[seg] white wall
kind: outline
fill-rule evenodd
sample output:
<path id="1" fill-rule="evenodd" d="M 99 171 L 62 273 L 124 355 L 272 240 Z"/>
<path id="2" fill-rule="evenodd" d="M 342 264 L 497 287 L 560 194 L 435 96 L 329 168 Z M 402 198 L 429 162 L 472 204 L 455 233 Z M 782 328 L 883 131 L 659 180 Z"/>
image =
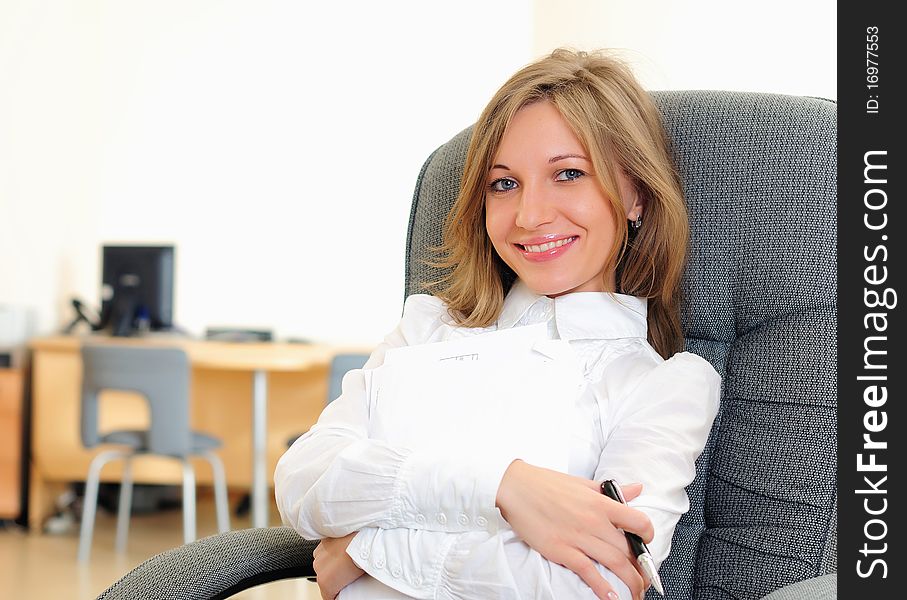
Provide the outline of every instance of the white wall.
<path id="1" fill-rule="evenodd" d="M 645 0 L 637 2 L 622 0 L 534 0 L 536 32 L 533 41 L 533 54 L 540 55 L 562 45 L 586 49 L 605 47 L 620 49 L 647 89 L 718 89 L 806 95 L 836 99 L 836 2 L 829 0 L 767 0 L 741 3 L 722 0 Z"/>
<path id="2" fill-rule="evenodd" d="M 431 150 L 474 120 L 496 88 L 519 66 L 559 45 L 625 47 L 647 87 L 748 89 L 835 97 L 833 3 L 767 1 L 730 16 L 728 3 L 649 1 L 633 5 L 618 0 L 407 2 L 306 3 L 290 0 L 162 0 L 151 2 L 120 0 L 0 0 L 0 305 L 24 306 L 34 312 L 37 333 L 51 333 L 71 317 L 67 299 L 77 295 L 94 304 L 98 300 L 99 246 L 106 242 L 169 242 L 177 244 L 176 316 L 179 323 L 197 334 L 210 325 L 271 327 L 280 336 L 373 344 L 396 323 L 402 302 L 404 238 L 412 190 L 419 168 Z"/>
<path id="3" fill-rule="evenodd" d="M 177 244 L 176 316 L 180 324 L 199 334 L 209 325 L 270 326 L 281 336 L 371 343 L 395 326 L 402 305 L 404 241 L 412 192 L 421 164 L 435 148 L 473 121 L 498 85 L 530 57 L 531 25 L 528 0 L 487 3 L 469 0 L 447 5 L 412 1 L 407 3 L 184 0 L 83 2 L 14 0 L 0 3 L 0 245 L 0 304 L 25 305 L 36 311 L 39 333 L 50 332 L 70 318 L 68 299 L 75 294 L 96 303 L 99 296 L 99 246 L 105 242 L 172 242 Z M 475 16 L 480 13 L 492 22 L 506 21 L 509 26 L 476 36 Z"/>

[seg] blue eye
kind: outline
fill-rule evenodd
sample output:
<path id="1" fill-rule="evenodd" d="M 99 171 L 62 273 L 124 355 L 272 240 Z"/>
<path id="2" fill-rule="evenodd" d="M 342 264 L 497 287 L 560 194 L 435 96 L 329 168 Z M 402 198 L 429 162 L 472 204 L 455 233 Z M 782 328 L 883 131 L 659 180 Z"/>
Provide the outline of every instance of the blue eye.
<path id="1" fill-rule="evenodd" d="M 496 192 L 503 192 L 512 190 L 517 187 L 517 183 L 513 179 L 505 178 L 501 178 L 494 181 L 489 185 L 490 189 Z"/>
<path id="2" fill-rule="evenodd" d="M 559 172 L 556 177 L 556 181 L 572 181 L 584 176 L 586 175 L 583 171 L 576 169 L 566 169 Z"/>

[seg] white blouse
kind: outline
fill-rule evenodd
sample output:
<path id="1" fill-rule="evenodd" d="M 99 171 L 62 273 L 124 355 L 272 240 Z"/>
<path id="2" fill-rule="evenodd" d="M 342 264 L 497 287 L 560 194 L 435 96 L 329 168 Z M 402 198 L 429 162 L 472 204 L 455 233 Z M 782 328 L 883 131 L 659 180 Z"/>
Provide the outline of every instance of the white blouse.
<path id="1" fill-rule="evenodd" d="M 551 339 L 567 340 L 582 362 L 586 387 L 576 404 L 568 473 L 588 479 L 643 483 L 643 493 L 629 504 L 649 515 L 656 535 L 648 547 L 659 565 L 668 554 L 675 525 L 690 505 L 684 489 L 695 477 L 695 461 L 704 448 L 720 399 L 720 377 L 706 360 L 685 351 L 664 361 L 647 342 L 646 299 L 620 294 L 581 292 L 550 299 L 536 294 L 518 280 L 509 293 L 497 323 L 487 328 L 459 328 L 440 299 L 423 294 L 408 297 L 400 324 L 373 353 L 363 370 L 350 371 L 343 380 L 341 396 L 326 407 L 315 426 L 295 443 L 279 461 L 275 474 L 276 499 L 283 521 L 308 539 L 339 537 L 358 531 L 346 551 L 367 574 L 342 591 L 342 600 L 390 598 L 595 598 L 590 588 L 573 572 L 544 558 L 516 537 L 495 506 L 496 493 L 504 472 L 515 457 L 480 460 L 459 456 L 455 448 L 444 460 L 370 439 L 365 371 L 380 367 L 389 348 L 449 340 L 517 326 L 547 323 Z M 600 564 L 599 569 L 622 598 L 631 598 L 626 585 Z M 444 427 L 443 423 L 400 423 L 400 427 Z M 480 443 L 464 437 L 464 444 Z"/>

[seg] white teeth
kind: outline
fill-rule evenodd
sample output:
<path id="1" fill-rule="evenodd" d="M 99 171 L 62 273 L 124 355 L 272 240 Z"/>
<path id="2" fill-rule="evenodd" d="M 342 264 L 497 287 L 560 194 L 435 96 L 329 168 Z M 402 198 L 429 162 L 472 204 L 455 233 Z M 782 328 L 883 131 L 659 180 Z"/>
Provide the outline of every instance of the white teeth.
<path id="1" fill-rule="evenodd" d="M 560 247 L 576 239 L 573 235 L 572 237 L 561 239 L 553 242 L 549 242 L 539 245 L 527 245 L 523 247 L 527 252 L 534 253 L 544 252 L 556 247 Z"/>

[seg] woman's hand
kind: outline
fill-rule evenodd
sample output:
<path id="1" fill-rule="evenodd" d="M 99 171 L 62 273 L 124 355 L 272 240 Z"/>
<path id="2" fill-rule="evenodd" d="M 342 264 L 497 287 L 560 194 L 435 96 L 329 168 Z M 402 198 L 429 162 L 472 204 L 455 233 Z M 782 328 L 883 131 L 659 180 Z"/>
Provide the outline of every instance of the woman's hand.
<path id="1" fill-rule="evenodd" d="M 516 534 L 527 544 L 548 560 L 560 564 L 574 572 L 603 600 L 617 600 L 617 595 L 595 566 L 596 562 L 608 568 L 626 584 L 635 598 L 641 598 L 648 586 L 620 528 L 640 535 L 645 542 L 651 542 L 654 532 L 651 522 L 645 514 L 613 500 L 602 494 L 598 483 L 536 466 L 517 460 L 510 465 L 505 473 L 497 493 L 496 504 Z M 641 483 L 622 487 L 625 498 L 629 500 L 638 496 L 642 489 Z"/>
<path id="2" fill-rule="evenodd" d="M 363 575 L 364 571 L 357 566 L 345 551 L 358 531 L 341 538 L 324 538 L 315 549 L 313 553 L 314 560 L 313 565 L 317 577 L 317 581 L 323 600 L 334 600 L 342 589 Z"/>

